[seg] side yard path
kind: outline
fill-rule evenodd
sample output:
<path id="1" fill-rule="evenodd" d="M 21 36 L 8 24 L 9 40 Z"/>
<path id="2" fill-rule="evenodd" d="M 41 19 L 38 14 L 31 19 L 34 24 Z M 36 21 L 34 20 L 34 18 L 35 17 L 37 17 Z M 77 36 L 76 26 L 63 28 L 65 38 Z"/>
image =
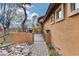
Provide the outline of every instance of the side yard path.
<path id="1" fill-rule="evenodd" d="M 34 43 L 30 45 L 27 43 L 16 43 L 7 47 L 0 48 L 0 56 L 48 56 L 48 49 L 46 43 L 45 43 L 43 38 L 41 34 L 34 34 Z"/>
<path id="2" fill-rule="evenodd" d="M 32 52 L 31 56 L 48 56 L 48 49 L 46 43 L 45 43 L 43 38 L 41 34 L 34 34 L 34 44 L 32 46 L 30 51 Z"/>

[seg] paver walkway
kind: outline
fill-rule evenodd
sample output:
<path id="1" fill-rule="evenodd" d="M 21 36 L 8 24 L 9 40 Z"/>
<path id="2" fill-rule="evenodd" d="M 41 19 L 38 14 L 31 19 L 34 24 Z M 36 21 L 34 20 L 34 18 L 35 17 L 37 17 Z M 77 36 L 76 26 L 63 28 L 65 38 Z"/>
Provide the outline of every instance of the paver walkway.
<path id="1" fill-rule="evenodd" d="M 43 38 L 41 34 L 34 34 L 34 44 L 33 44 L 31 49 L 32 53 L 32 56 L 47 56 L 48 54 L 48 49 L 46 43 L 45 43 Z"/>

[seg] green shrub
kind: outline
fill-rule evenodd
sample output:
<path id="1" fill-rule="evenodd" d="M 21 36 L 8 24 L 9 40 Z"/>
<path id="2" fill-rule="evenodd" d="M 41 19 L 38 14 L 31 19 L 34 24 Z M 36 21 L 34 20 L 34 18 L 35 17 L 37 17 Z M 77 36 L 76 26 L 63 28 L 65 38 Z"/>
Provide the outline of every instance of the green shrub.
<path id="1" fill-rule="evenodd" d="M 59 56 L 59 55 L 55 50 L 51 49 L 50 51 L 49 49 L 49 56 Z"/>
<path id="2" fill-rule="evenodd" d="M 51 44 L 48 44 L 48 52 L 49 56 L 59 56 L 59 55 L 55 49 Z"/>

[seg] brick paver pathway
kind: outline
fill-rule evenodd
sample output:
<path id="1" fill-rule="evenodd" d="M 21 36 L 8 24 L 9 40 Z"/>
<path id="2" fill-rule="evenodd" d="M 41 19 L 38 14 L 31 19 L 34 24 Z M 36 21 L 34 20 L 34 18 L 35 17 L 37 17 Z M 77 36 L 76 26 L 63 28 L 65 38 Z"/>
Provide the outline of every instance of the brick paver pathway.
<path id="1" fill-rule="evenodd" d="M 41 34 L 34 34 L 34 44 L 33 44 L 31 49 L 32 53 L 32 56 L 48 56 L 48 49 L 46 43 L 45 43 L 43 38 Z"/>

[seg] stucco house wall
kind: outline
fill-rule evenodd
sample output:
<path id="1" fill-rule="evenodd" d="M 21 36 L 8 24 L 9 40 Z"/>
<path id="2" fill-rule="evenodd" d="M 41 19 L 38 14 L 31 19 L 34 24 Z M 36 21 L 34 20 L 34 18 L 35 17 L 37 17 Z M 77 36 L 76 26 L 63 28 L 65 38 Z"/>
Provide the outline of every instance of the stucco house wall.
<path id="1" fill-rule="evenodd" d="M 59 53 L 61 55 L 79 55 L 79 14 L 73 15 L 75 16 L 68 17 L 67 12 L 68 14 L 67 6 L 68 8 L 67 4 L 64 4 L 64 20 L 61 21 L 53 24 L 51 26 L 50 21 L 50 16 L 44 24 L 44 30 L 47 29 L 49 29 L 51 32 L 51 40 L 52 44 Z M 52 15 L 54 12 L 51 14 Z"/>

